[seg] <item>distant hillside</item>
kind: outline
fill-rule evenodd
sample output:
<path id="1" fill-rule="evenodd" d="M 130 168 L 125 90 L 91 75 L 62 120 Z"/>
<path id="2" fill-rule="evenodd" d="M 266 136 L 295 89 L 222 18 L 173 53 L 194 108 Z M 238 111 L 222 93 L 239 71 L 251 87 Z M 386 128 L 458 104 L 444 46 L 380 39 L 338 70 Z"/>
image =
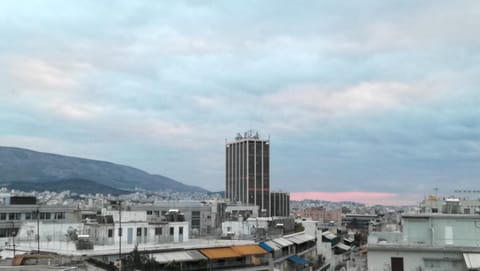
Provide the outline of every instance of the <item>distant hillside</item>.
<path id="1" fill-rule="evenodd" d="M 27 192 L 36 191 L 45 191 L 60 192 L 68 190 L 80 194 L 97 194 L 95 193 L 117 195 L 127 194 L 130 192 L 123 190 L 121 190 L 97 183 L 90 180 L 82 179 L 67 179 L 65 180 L 56 181 L 50 182 L 16 182 L 6 183 L 1 185 L 8 188 Z"/>
<path id="2" fill-rule="evenodd" d="M 16 182 L 33 183 L 46 183 L 71 179 L 77 179 L 88 180 L 96 183 L 102 185 L 120 190 L 144 189 L 150 191 L 194 192 L 209 192 L 197 186 L 186 185 L 167 177 L 159 175 L 153 175 L 141 170 L 132 167 L 120 165 L 108 162 L 66 156 L 39 152 L 18 148 L 0 146 L 0 183 L 9 183 L 10 185 Z"/>

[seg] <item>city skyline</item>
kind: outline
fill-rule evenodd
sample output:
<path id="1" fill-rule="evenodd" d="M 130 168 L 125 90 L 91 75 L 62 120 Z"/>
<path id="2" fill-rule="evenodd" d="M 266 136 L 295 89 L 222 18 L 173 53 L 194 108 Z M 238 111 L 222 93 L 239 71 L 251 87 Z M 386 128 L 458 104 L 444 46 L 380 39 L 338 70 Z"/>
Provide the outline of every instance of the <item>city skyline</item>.
<path id="1" fill-rule="evenodd" d="M 271 140 L 270 173 L 271 191 L 290 191 L 293 199 L 305 196 L 336 199 L 352 197 L 371 203 L 387 203 L 417 202 L 437 188 L 439 193 L 448 194 L 457 189 L 476 189 L 480 178 L 480 92 L 477 88 L 480 82 L 480 3 L 473 1 L 362 1 L 345 3 L 336 1 L 306 1 L 301 4 L 284 1 L 240 2 L 209 2 L 85 1 L 79 2 L 49 1 L 35 2 L 1 1 L 0 6 L 0 99 L 0 145 L 107 161 L 132 166 L 217 192 L 225 183 L 225 139 L 232 139 L 237 132 L 253 129 Z"/>

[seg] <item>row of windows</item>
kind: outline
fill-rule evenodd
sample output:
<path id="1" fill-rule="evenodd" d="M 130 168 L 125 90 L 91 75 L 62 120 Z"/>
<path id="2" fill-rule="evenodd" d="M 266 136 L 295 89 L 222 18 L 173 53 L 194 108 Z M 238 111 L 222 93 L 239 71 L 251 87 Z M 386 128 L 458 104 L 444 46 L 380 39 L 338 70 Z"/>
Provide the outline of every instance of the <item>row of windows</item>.
<path id="1" fill-rule="evenodd" d="M 147 210 L 146 213 L 148 215 L 154 215 L 159 216 L 160 214 L 162 215 L 164 215 L 168 212 L 164 210 L 160 211 L 156 210 L 155 211 L 151 210 Z"/>
<path id="2" fill-rule="evenodd" d="M 63 212 L 56 212 L 52 213 L 48 212 L 30 212 L 28 213 L 0 213 L 0 220 L 22 220 L 22 215 L 24 220 L 36 220 L 38 216 L 39 220 L 51 220 L 49 219 L 61 220 L 65 219 L 65 213 Z"/>
<path id="3" fill-rule="evenodd" d="M 162 235 L 163 231 L 163 228 L 161 227 L 156 227 L 155 230 L 155 235 L 157 236 Z M 113 229 L 109 229 L 108 232 L 108 236 L 109 238 L 113 237 Z M 169 233 L 172 237 L 174 234 L 174 227 L 170 227 L 169 229 Z M 137 236 L 141 236 L 142 234 L 142 228 L 137 228 Z M 183 235 L 183 227 L 179 227 L 179 235 Z M 147 234 L 147 228 L 143 228 L 144 236 L 148 235 Z M 122 229 L 119 229 L 119 232 L 121 236 Z"/>

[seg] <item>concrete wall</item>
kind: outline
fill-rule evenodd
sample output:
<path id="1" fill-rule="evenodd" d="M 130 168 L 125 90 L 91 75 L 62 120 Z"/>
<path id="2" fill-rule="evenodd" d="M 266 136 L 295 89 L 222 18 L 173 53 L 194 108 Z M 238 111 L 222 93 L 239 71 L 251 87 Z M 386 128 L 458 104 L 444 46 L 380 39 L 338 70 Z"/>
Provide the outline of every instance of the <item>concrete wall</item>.
<path id="1" fill-rule="evenodd" d="M 457 217 L 432 217 L 423 219 L 421 218 L 408 218 L 404 219 L 404 236 L 403 241 L 410 243 L 418 243 L 443 246 L 444 245 L 469 246 L 476 247 L 480 246 L 480 217 L 476 216 L 469 217 L 465 216 L 459 216 Z"/>
<path id="2" fill-rule="evenodd" d="M 222 236 L 231 236 L 230 233 L 233 234 L 232 238 L 236 239 L 240 239 L 247 236 L 252 236 L 255 230 L 255 225 L 251 224 L 246 221 L 227 221 L 222 223 Z"/>
<path id="3" fill-rule="evenodd" d="M 379 251 L 369 250 L 368 255 L 368 271 L 387 271 L 391 270 L 391 257 L 403 257 L 404 271 L 413 271 L 428 270 L 445 271 L 449 270 L 462 271 L 466 271 L 468 270 L 464 261 L 462 253 L 458 252 L 425 252 L 421 250 L 413 251 Z"/>
<path id="4" fill-rule="evenodd" d="M 121 214 L 121 219 L 122 223 L 127 222 L 143 221 L 147 221 L 147 216 L 145 211 L 122 211 Z M 119 221 L 119 217 L 120 215 L 118 210 L 109 210 L 103 209 L 102 211 L 102 215 L 111 215 L 116 223 Z"/>

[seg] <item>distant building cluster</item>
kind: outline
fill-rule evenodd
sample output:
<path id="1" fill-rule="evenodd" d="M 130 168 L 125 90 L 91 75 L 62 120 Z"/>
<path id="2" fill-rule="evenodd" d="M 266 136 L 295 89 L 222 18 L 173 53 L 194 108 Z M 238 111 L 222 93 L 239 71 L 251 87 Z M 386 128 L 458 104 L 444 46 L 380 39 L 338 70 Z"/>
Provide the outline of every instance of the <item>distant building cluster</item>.
<path id="1" fill-rule="evenodd" d="M 322 206 L 318 206 L 320 207 L 309 207 L 296 211 L 295 214 L 296 217 L 309 218 L 312 220 L 319 221 L 323 223 L 332 223 L 337 225 L 341 225 L 342 221 L 342 214 L 341 210 L 337 209 L 328 209 Z"/>
<path id="2" fill-rule="evenodd" d="M 50 192 L 28 193 L 0 189 L 0 265 L 36 265 L 34 270 L 54 270 L 61 266 L 62 270 L 126 270 L 135 270 L 139 261 L 152 265 L 153 270 L 228 270 L 275 271 L 297 270 L 304 271 L 367 270 L 371 271 L 444 270 L 480 270 L 480 200 L 451 196 L 446 197 L 428 196 L 417 206 L 368 206 L 352 202 L 330 202 L 311 200 L 290 202 L 289 193 L 271 191 L 270 174 L 270 141 L 263 139 L 255 132 L 250 131 L 236 136 L 234 141 L 226 143 L 225 199 L 218 195 L 138 192 L 117 197 L 99 194 L 79 195 L 66 191 L 59 193 Z"/>

